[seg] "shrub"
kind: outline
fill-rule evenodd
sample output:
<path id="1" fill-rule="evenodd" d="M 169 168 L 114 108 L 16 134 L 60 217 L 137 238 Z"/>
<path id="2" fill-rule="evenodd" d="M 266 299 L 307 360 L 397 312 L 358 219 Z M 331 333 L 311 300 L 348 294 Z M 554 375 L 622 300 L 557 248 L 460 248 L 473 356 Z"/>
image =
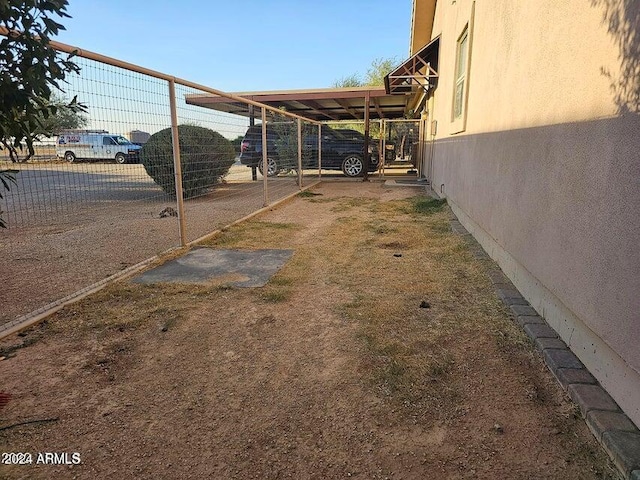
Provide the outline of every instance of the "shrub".
<path id="1" fill-rule="evenodd" d="M 183 194 L 185 199 L 198 196 L 219 182 L 227 173 L 235 159 L 235 153 L 231 142 L 215 131 L 202 127 L 190 125 L 180 125 L 178 128 L 182 173 Z M 141 150 L 141 160 L 147 173 L 166 193 L 175 196 L 175 180 L 173 158 L 171 129 L 167 128 L 152 135 Z"/>

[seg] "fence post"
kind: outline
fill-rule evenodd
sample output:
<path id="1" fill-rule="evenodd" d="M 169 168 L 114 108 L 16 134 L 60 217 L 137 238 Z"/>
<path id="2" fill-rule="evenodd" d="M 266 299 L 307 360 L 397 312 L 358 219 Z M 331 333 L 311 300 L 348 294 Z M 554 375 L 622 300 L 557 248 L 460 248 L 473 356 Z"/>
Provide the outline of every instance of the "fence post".
<path id="1" fill-rule="evenodd" d="M 298 185 L 301 190 L 303 186 L 302 181 L 303 177 L 302 166 L 302 121 L 299 117 L 297 120 L 297 134 L 298 146 L 297 144 L 298 150 Z"/>
<path id="2" fill-rule="evenodd" d="M 378 161 L 379 177 L 382 178 L 384 177 L 384 161 L 385 157 L 384 144 L 384 132 L 383 119 L 379 119 L 379 135 L 378 154 L 379 156 Z"/>
<path id="3" fill-rule="evenodd" d="M 368 182 L 369 180 L 368 172 L 370 164 L 369 146 L 370 114 L 370 92 L 368 89 L 365 95 L 364 115 L 364 119 L 365 125 L 364 130 L 364 163 L 363 182 Z"/>
<path id="4" fill-rule="evenodd" d="M 322 160 L 322 124 L 318 124 L 318 178 L 321 178 Z"/>
<path id="5" fill-rule="evenodd" d="M 175 190 L 177 205 L 180 239 L 180 244 L 183 248 L 187 245 L 186 232 L 186 225 L 184 211 L 183 191 L 181 165 L 178 125 L 175 88 L 175 80 L 171 79 L 169 82 L 169 89 L 171 120 L 172 146 L 174 166 L 175 182 Z"/>
<path id="6" fill-rule="evenodd" d="M 263 166 L 262 170 L 263 176 L 263 206 L 265 207 L 269 205 L 268 192 L 268 161 L 267 130 L 266 111 L 266 107 L 261 107 L 262 133 L 262 158 Z"/>

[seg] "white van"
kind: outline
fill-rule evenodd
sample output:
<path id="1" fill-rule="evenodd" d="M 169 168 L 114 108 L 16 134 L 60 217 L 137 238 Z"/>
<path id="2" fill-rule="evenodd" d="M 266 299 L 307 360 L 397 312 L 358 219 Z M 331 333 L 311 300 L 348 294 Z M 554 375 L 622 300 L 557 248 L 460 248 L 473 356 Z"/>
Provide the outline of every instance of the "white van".
<path id="1" fill-rule="evenodd" d="M 58 136 L 56 148 L 56 156 L 64 159 L 69 162 L 73 162 L 78 159 L 91 160 L 115 160 L 117 164 L 132 163 L 137 163 L 139 160 L 139 154 L 141 147 L 132 143 L 124 137 L 119 135 L 109 133 L 105 131 L 75 130 L 77 131 L 67 131 L 61 132 Z"/>

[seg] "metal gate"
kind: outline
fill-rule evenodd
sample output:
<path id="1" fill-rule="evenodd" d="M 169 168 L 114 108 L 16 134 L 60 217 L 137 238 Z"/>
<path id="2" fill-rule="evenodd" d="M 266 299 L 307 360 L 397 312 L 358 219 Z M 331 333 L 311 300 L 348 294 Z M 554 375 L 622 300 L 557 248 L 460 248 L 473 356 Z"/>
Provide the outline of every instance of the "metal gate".
<path id="1" fill-rule="evenodd" d="M 381 167 L 380 171 L 383 176 L 388 169 L 395 168 L 405 168 L 414 173 L 421 174 L 418 170 L 421 167 L 420 154 L 421 147 L 420 142 L 420 134 L 421 120 L 411 120 L 399 119 L 397 120 L 383 120 L 382 123 L 380 141 L 380 152 L 383 152 L 381 159 Z"/>

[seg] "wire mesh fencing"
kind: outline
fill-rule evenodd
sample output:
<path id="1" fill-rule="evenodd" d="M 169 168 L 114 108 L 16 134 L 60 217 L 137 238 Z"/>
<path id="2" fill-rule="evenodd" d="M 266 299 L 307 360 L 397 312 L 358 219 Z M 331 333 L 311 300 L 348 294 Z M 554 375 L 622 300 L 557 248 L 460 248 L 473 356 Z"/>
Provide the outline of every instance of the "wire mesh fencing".
<path id="1" fill-rule="evenodd" d="M 19 317 L 53 306 L 63 298 L 160 253 L 194 240 L 299 190 L 303 173 L 293 161 L 299 144 L 298 119 L 246 102 L 233 113 L 220 112 L 190 101 L 195 96 L 209 95 L 209 91 L 162 75 L 149 74 L 89 58 L 76 58 L 81 74 L 69 78 L 60 102 L 76 98 L 87 110 L 62 121 L 55 137 L 39 139 L 34 156 L 28 162 L 12 163 L 5 157 L 0 158 L 0 170 L 16 169 L 15 182 L 0 201 L 1 215 L 8 228 L 0 230 L 0 254 L 3 258 L 3 285 L 0 291 L 0 326 L 16 322 Z M 263 162 L 256 163 L 242 150 L 247 138 L 257 125 L 262 138 L 262 122 L 283 134 L 268 152 L 273 155 L 281 148 L 278 171 L 262 176 Z"/>
<path id="2" fill-rule="evenodd" d="M 367 151 L 365 155 L 365 122 L 355 119 L 350 121 L 330 122 L 323 127 L 322 133 L 323 163 L 323 174 L 330 174 L 339 170 L 346 176 L 361 176 L 365 167 L 364 163 L 368 162 L 367 173 L 372 174 L 377 174 L 381 176 L 392 174 L 405 174 L 419 166 L 419 140 L 420 120 L 393 120 L 385 119 L 371 121 L 369 125 Z"/>
<path id="3" fill-rule="evenodd" d="M 421 147 L 419 135 L 420 129 L 420 120 L 383 120 L 381 127 L 380 141 L 381 148 L 384 153 L 382 157 L 381 170 L 382 174 L 388 174 L 396 171 L 400 171 L 404 173 L 407 169 L 413 171 L 420 166 L 419 156 Z"/>

